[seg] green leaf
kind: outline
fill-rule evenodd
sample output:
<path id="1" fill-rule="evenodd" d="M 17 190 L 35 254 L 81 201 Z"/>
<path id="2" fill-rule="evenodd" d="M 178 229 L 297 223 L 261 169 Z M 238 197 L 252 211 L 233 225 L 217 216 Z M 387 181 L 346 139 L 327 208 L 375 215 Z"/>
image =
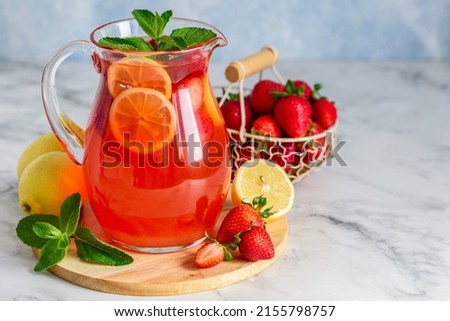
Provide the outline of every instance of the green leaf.
<path id="1" fill-rule="evenodd" d="M 75 242 L 77 249 L 77 256 L 83 260 L 93 263 L 106 264 L 106 265 L 117 266 L 126 265 L 132 263 L 133 259 L 131 256 L 115 247 L 109 245 L 99 240 L 92 234 L 90 230 L 84 227 L 80 227 L 76 229 L 75 238 Z"/>
<path id="2" fill-rule="evenodd" d="M 113 49 L 125 50 L 134 51 L 151 51 L 155 49 L 147 42 L 143 38 L 139 37 L 129 37 L 125 38 L 113 37 L 104 37 L 99 40 L 99 45 Z"/>
<path id="3" fill-rule="evenodd" d="M 186 48 L 188 48 L 204 43 L 209 40 L 216 37 L 218 35 L 212 31 L 208 29 L 195 27 L 182 27 L 184 28 L 174 29 L 170 35 L 173 39 L 178 38 L 182 38 L 186 44 Z"/>
<path id="4" fill-rule="evenodd" d="M 46 239 L 60 239 L 62 235 L 61 231 L 56 227 L 49 223 L 43 222 L 35 222 L 32 226 L 32 228 L 35 234 L 40 237 Z"/>
<path id="5" fill-rule="evenodd" d="M 167 11 L 160 15 L 156 12 L 155 14 L 148 10 L 144 9 L 137 9 L 132 11 L 132 15 L 136 20 L 139 25 L 148 36 L 153 39 L 157 40 L 161 37 L 166 26 L 172 15 L 172 11 Z"/>
<path id="6" fill-rule="evenodd" d="M 25 244 L 31 247 L 41 249 L 47 243 L 48 239 L 43 238 L 37 235 L 36 234 L 32 226 L 37 222 L 41 222 L 48 223 L 59 229 L 59 217 L 54 215 L 42 214 L 34 214 L 25 217 L 20 220 L 16 228 L 16 233 L 20 240 Z"/>
<path id="7" fill-rule="evenodd" d="M 139 25 L 143 30 L 150 38 L 156 39 L 158 38 L 157 31 L 158 33 L 157 23 L 157 19 L 155 15 L 151 11 L 143 9 L 137 9 L 132 11 L 132 15 L 136 20 Z"/>
<path id="8" fill-rule="evenodd" d="M 80 193 L 74 193 L 66 198 L 61 205 L 60 226 L 61 231 L 69 236 L 75 233 L 76 228 L 77 228 L 80 215 L 81 201 L 81 197 Z"/>
<path id="9" fill-rule="evenodd" d="M 226 248 L 224 248 L 224 255 L 225 261 L 232 261 L 234 258 L 231 252 Z"/>
<path id="10" fill-rule="evenodd" d="M 40 258 L 34 268 L 34 271 L 39 272 L 47 269 L 55 265 L 60 262 L 64 258 L 68 251 L 69 240 L 66 234 L 62 234 L 62 237 L 59 239 L 52 239 L 48 240 L 46 244 L 42 248 L 40 254 Z"/>
<path id="11" fill-rule="evenodd" d="M 161 36 L 158 41 L 157 46 L 158 50 L 163 51 L 175 50 L 180 49 L 184 49 L 183 45 L 185 45 L 185 43 L 183 43 L 183 39 L 178 39 L 178 41 L 169 36 Z M 181 47 L 180 45 L 179 43 L 181 43 Z"/>
<path id="12" fill-rule="evenodd" d="M 158 24 L 158 33 L 159 37 L 158 38 L 163 35 L 164 30 L 173 14 L 171 10 L 168 10 L 161 14 L 161 17 L 157 12 L 156 14 L 158 21 L 157 26 Z"/>

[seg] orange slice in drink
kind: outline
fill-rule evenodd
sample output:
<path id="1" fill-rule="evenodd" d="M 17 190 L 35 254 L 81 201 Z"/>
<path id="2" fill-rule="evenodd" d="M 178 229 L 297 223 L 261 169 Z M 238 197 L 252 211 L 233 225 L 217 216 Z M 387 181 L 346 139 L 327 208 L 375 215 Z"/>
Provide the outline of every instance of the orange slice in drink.
<path id="1" fill-rule="evenodd" d="M 151 59 L 145 58 L 129 58 L 127 57 L 115 62 L 111 64 L 108 70 L 108 89 L 113 98 L 117 97 L 122 92 L 127 89 L 139 87 L 144 88 L 149 88 L 157 90 L 164 94 L 168 98 L 170 99 L 172 90 L 172 85 L 170 77 L 166 70 Z"/>
<path id="2" fill-rule="evenodd" d="M 131 88 L 124 91 L 116 97 L 111 106 L 109 114 L 109 125 L 114 138 L 128 148 L 134 147 L 140 153 L 150 153 L 161 149 L 166 144 L 173 140 L 176 128 L 176 119 L 175 108 L 168 98 L 158 90 L 146 88 Z"/>

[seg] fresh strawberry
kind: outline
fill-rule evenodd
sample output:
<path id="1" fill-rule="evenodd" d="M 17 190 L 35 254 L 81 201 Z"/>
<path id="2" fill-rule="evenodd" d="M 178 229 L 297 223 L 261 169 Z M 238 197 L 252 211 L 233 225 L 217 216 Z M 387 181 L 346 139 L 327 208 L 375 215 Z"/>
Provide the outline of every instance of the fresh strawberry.
<path id="1" fill-rule="evenodd" d="M 263 218 L 270 216 L 270 209 L 264 209 L 267 203 L 267 199 L 263 197 L 258 197 L 253 200 L 252 205 L 248 204 L 242 204 L 234 207 L 228 212 L 220 226 L 217 235 L 217 241 L 223 244 L 228 244 L 234 242 L 236 235 L 248 229 L 253 226 L 257 226 L 264 227 L 265 222 Z"/>
<path id="2" fill-rule="evenodd" d="M 252 159 L 257 158 L 257 154 L 254 150 L 253 145 L 250 143 L 245 143 L 241 145 L 240 143 L 234 143 L 232 147 L 232 152 L 233 160 L 237 161 L 235 170 L 236 168 L 240 166 L 247 161 Z"/>
<path id="3" fill-rule="evenodd" d="M 286 143 L 281 143 L 277 145 L 270 148 L 270 156 L 271 154 L 270 160 L 275 163 L 284 168 L 286 172 L 289 172 L 292 164 L 295 162 L 295 157 L 296 147 L 295 143 L 291 142 L 284 142 Z"/>
<path id="4" fill-rule="evenodd" d="M 181 101 L 185 103 L 183 106 L 190 104 L 193 110 L 197 110 L 203 105 L 204 93 L 204 88 L 202 79 L 199 77 L 200 73 L 194 73 L 187 77 L 182 80 L 175 86 L 175 91 Z"/>
<path id="5" fill-rule="evenodd" d="M 311 88 L 305 81 L 301 80 L 296 80 L 292 81 L 294 88 L 296 91 L 301 90 L 301 95 L 299 96 L 307 100 L 310 100 L 313 92 Z"/>
<path id="6" fill-rule="evenodd" d="M 318 123 L 323 129 L 327 129 L 334 125 L 336 121 L 337 117 L 337 111 L 333 101 L 332 102 L 326 98 L 323 97 L 315 101 L 312 106 L 312 120 Z"/>
<path id="7" fill-rule="evenodd" d="M 194 261 L 197 267 L 204 268 L 211 267 L 216 265 L 223 261 L 225 257 L 225 249 L 222 245 L 217 242 L 212 242 L 204 244 L 202 247 L 200 247 L 196 253 Z"/>
<path id="8" fill-rule="evenodd" d="M 214 124 L 212 118 L 204 108 L 200 108 L 195 114 L 196 124 L 197 122 L 197 127 L 199 131 L 200 138 L 200 142 L 203 144 L 210 141 L 213 136 L 214 132 Z"/>
<path id="9" fill-rule="evenodd" d="M 238 99 L 227 100 L 222 106 L 221 109 L 227 128 L 236 130 L 240 131 L 241 121 L 240 100 Z M 245 117 L 245 128 L 246 132 L 249 132 L 253 121 L 253 114 L 251 109 L 248 103 L 248 99 L 244 99 Z"/>
<path id="10" fill-rule="evenodd" d="M 268 136 L 273 138 L 277 138 L 282 136 L 282 132 L 280 127 L 274 117 L 270 114 L 260 116 L 253 121 L 251 132 L 254 134 L 264 136 Z"/>
<path id="11" fill-rule="evenodd" d="M 299 152 L 303 153 L 303 163 L 311 167 L 315 165 L 317 161 L 321 161 L 325 156 L 325 137 L 323 137 L 318 139 L 300 143 L 298 142 L 296 147 Z M 307 136 L 311 136 L 319 134 L 324 131 L 322 127 L 316 122 L 312 121 L 307 132 Z"/>
<path id="12" fill-rule="evenodd" d="M 324 137 L 317 139 L 304 142 L 300 142 L 296 144 L 296 150 L 300 152 L 304 152 L 308 147 L 313 146 L 324 146 L 325 142 L 325 137 Z M 313 136 L 321 133 L 324 131 L 322 127 L 317 123 L 313 121 L 311 121 L 309 125 L 309 127 L 306 136 Z"/>
<path id="13" fill-rule="evenodd" d="M 195 74 L 206 74 L 209 58 L 209 57 L 204 51 L 195 49 L 182 55 L 174 55 L 173 59 L 167 60 L 164 67 L 170 76 L 172 83 L 176 84 L 182 80 L 190 75 Z"/>
<path id="14" fill-rule="evenodd" d="M 252 261 L 264 260 L 273 258 L 275 254 L 274 246 L 269 234 L 265 229 L 259 226 L 252 226 L 249 231 L 243 232 L 240 236 L 239 251 L 243 258 Z"/>
<path id="15" fill-rule="evenodd" d="M 252 92 L 250 96 L 250 105 L 254 112 L 259 115 L 266 114 L 272 112 L 277 98 L 271 93 L 276 92 L 284 92 L 284 87 L 283 85 L 270 80 L 261 80 L 254 86 Z"/>
<path id="16" fill-rule="evenodd" d="M 276 104 L 274 110 L 274 115 L 281 127 L 288 135 L 290 137 L 296 138 L 297 137 L 303 137 L 307 133 L 311 117 L 311 106 L 309 102 L 303 98 L 296 96 L 285 96 L 280 99 Z"/>

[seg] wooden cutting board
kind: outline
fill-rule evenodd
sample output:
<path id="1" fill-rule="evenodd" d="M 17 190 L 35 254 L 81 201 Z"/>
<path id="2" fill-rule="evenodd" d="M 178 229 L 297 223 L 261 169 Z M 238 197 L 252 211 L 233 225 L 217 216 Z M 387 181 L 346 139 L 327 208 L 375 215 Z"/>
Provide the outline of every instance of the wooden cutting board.
<path id="1" fill-rule="evenodd" d="M 204 291 L 226 286 L 246 279 L 259 273 L 274 263 L 283 253 L 287 240 L 288 225 L 286 218 L 282 217 L 271 221 L 267 223 L 267 228 L 275 247 L 275 255 L 274 259 L 255 262 L 247 261 L 241 258 L 236 251 L 234 261 L 224 262 L 211 268 L 201 269 L 197 268 L 194 263 L 194 256 L 199 246 L 178 252 L 161 254 L 146 254 L 127 251 L 134 258 L 134 262 L 128 266 L 114 267 L 92 264 L 80 260 L 76 255 L 75 248 L 72 243 L 68 254 L 60 263 L 50 269 L 51 273 L 74 284 L 91 289 L 104 292 L 126 295 L 143 295 L 148 296 L 185 294 Z M 108 241 L 97 222 L 93 213 L 89 206 L 85 205 L 83 211 L 83 224 L 92 230 L 95 235 L 103 240 Z M 226 202 L 223 214 L 231 208 L 231 202 Z M 34 250 L 35 257 L 39 257 L 39 250 Z"/>

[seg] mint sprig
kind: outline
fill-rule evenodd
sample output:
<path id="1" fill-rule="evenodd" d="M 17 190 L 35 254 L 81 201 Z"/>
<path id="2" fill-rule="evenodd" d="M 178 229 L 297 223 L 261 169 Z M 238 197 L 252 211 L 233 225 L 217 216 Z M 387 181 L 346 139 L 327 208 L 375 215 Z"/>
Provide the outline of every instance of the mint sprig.
<path id="1" fill-rule="evenodd" d="M 41 249 L 40 258 L 34 268 L 35 271 L 43 271 L 61 262 L 68 252 L 70 242 L 70 238 L 74 238 L 78 256 L 83 260 L 88 262 L 116 266 L 126 265 L 133 262 L 133 258 L 126 253 L 97 239 L 87 227 L 78 227 L 79 222 L 81 203 L 81 197 L 79 193 L 75 193 L 66 198 L 61 206 L 61 213 L 60 217 L 49 214 L 34 214 L 26 217 L 20 220 L 16 228 L 17 236 L 21 239 L 23 243 L 34 248 Z"/>
<path id="2" fill-rule="evenodd" d="M 141 37 L 129 37 L 125 38 L 113 37 L 104 37 L 99 40 L 99 45 L 106 47 L 123 50 L 136 51 L 149 51 L 153 50 L 153 47 Z"/>
<path id="3" fill-rule="evenodd" d="M 164 35 L 164 31 L 173 14 L 171 10 L 166 11 L 161 14 L 144 9 L 137 9 L 132 11 L 132 14 L 141 28 L 149 37 L 152 41 L 147 41 L 139 37 L 127 37 L 123 38 L 115 37 L 104 37 L 99 40 L 99 45 L 113 49 L 139 51 L 167 51 L 187 49 L 205 42 L 217 36 L 213 31 L 205 28 L 191 27 L 186 27 L 174 29 L 170 35 Z"/>

